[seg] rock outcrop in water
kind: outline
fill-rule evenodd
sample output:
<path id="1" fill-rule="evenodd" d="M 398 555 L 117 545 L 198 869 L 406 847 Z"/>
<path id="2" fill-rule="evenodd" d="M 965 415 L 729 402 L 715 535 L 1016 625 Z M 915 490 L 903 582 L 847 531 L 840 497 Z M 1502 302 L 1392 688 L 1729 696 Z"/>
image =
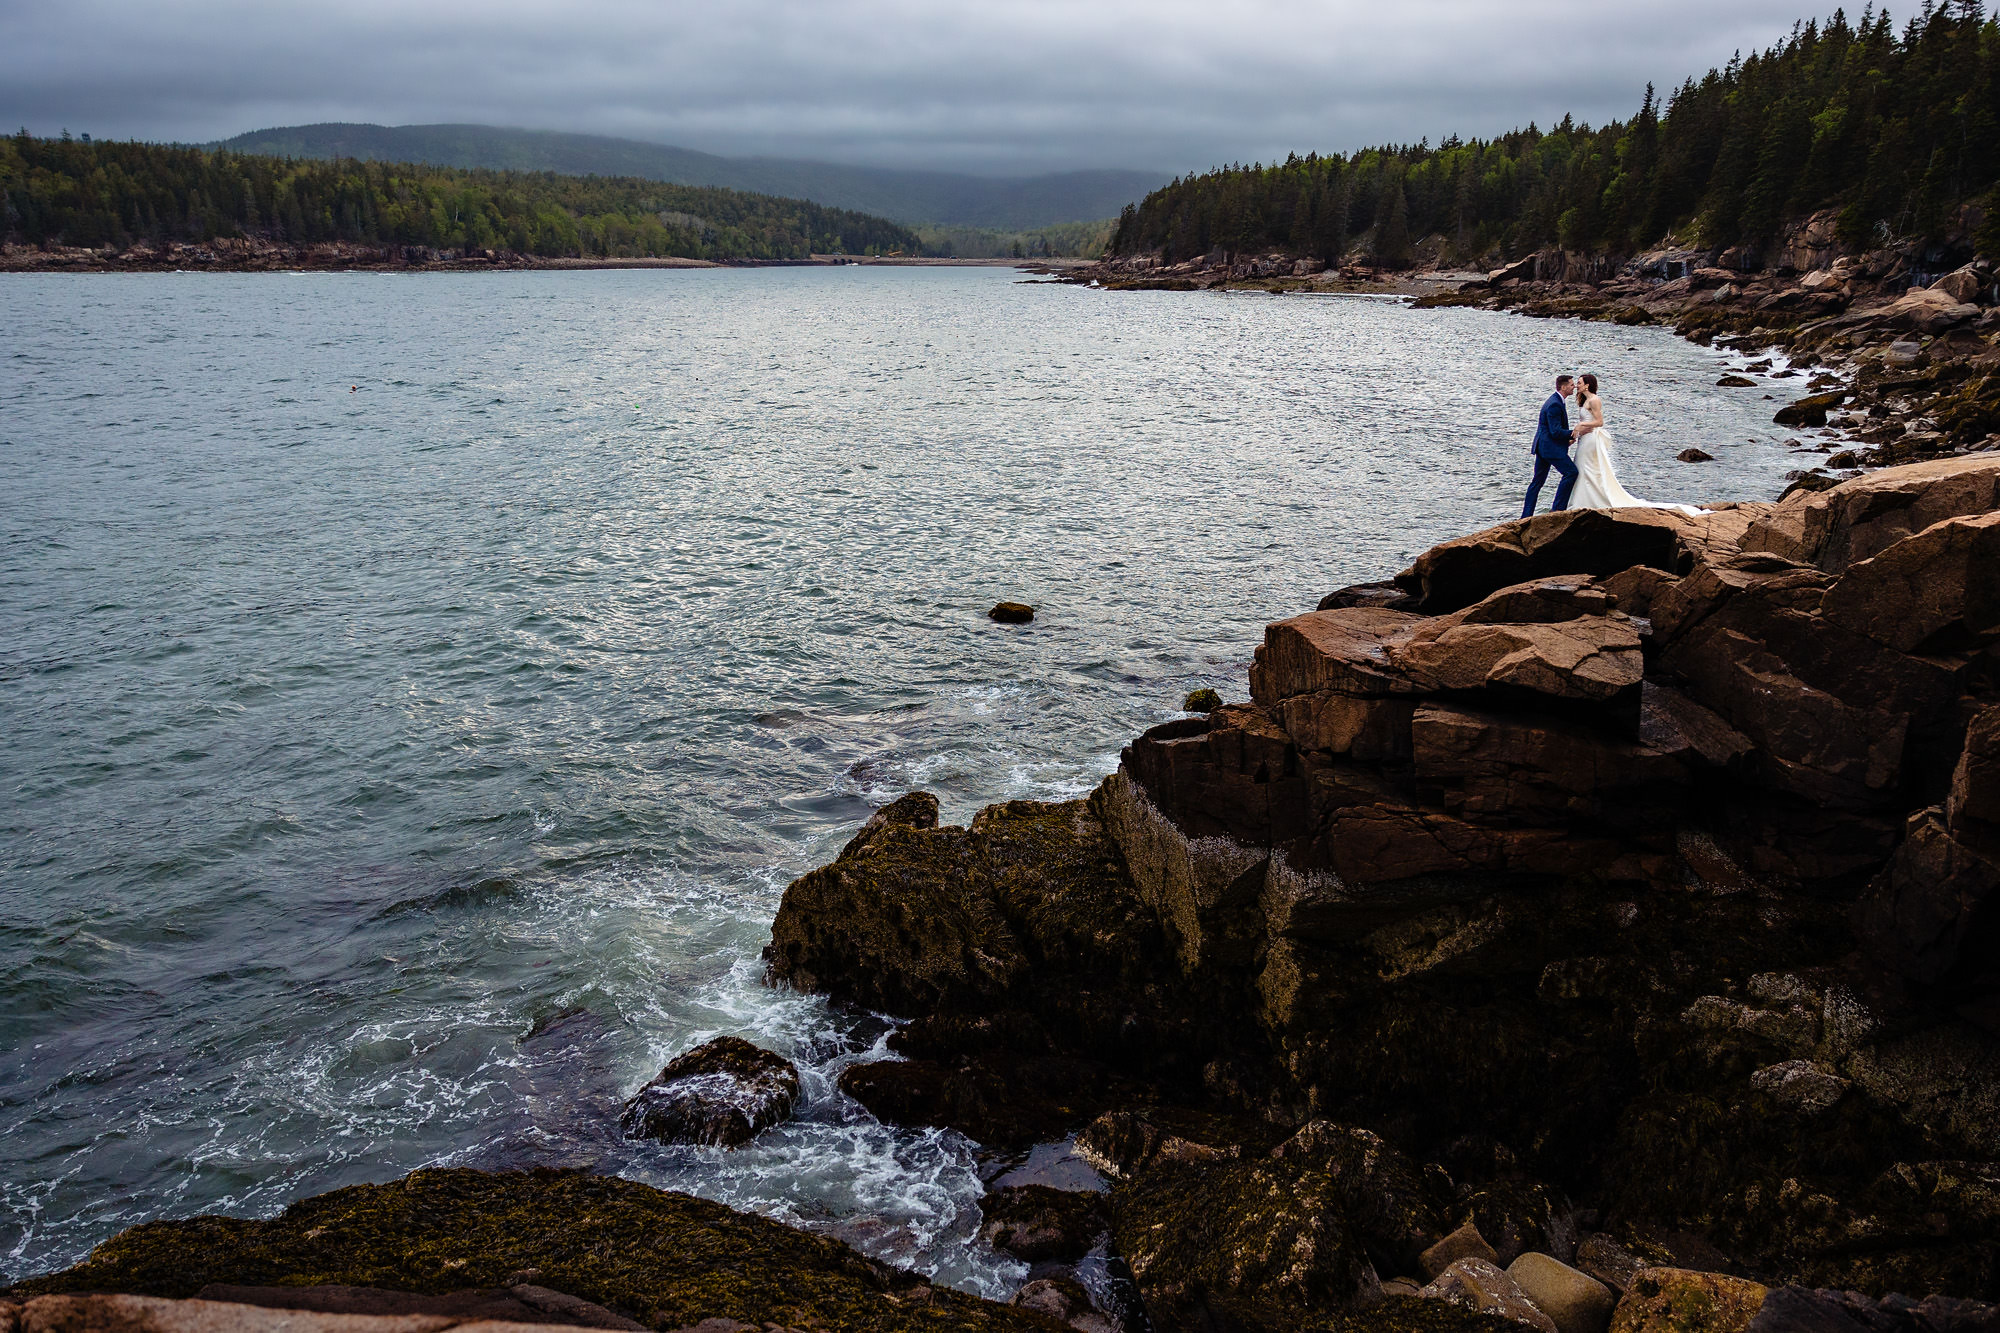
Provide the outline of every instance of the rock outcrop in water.
<path id="1" fill-rule="evenodd" d="M 792 1114 L 801 1094 L 800 1075 L 792 1062 L 740 1038 L 724 1035 L 676 1057 L 625 1105 L 621 1126 L 627 1135 L 669 1142 L 737 1147 Z"/>
<path id="2" fill-rule="evenodd" d="M 1473 1308 L 1499 1312 L 1518 1256 L 1538 1253 L 1622 1294 L 1619 1328 L 1683 1327 L 1634 1303 L 1635 1272 L 1736 1276 L 1751 1286 L 1994 1299 L 2000 1277 L 2000 458 L 1939 460 L 1691 518 L 1663 511 L 1578 511 L 1515 522 L 1432 548 L 1391 584 L 1346 589 L 1268 631 L 1250 671 L 1251 701 L 1153 728 L 1088 800 L 990 806 L 964 828 L 938 827 L 935 801 L 907 796 L 786 893 L 767 955 L 774 977 L 912 1019 L 891 1043 L 906 1059 L 850 1068 L 842 1083 L 886 1118 L 958 1127 L 992 1145 L 1087 1129 L 1077 1148 L 1114 1178 L 1110 1232 L 1161 1328 L 1280 1329 L 1324 1321 L 1393 1293 L 1372 1319 L 1419 1307 L 1423 1256 L 1469 1227 L 1478 1241 L 1453 1289 Z"/>

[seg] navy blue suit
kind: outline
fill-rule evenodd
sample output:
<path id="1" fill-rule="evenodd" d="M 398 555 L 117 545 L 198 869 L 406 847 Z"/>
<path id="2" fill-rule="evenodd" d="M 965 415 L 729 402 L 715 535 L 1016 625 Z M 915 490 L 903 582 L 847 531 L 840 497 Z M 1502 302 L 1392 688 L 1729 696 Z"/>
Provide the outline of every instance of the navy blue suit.
<path id="1" fill-rule="evenodd" d="M 1522 514 L 1524 518 L 1534 513 L 1546 476 L 1552 466 L 1562 477 L 1552 504 L 1552 512 L 1565 510 L 1578 475 L 1578 467 L 1568 453 L 1573 440 L 1562 396 L 1553 392 L 1542 407 L 1532 451 L 1535 462 L 1533 479 L 1527 492 Z"/>

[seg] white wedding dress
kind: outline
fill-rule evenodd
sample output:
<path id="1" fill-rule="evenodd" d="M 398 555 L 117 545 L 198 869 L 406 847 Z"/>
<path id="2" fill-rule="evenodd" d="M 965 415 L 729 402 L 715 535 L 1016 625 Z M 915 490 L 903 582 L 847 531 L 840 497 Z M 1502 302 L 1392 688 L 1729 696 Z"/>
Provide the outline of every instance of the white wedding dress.
<path id="1" fill-rule="evenodd" d="M 1618 480 L 1613 457 L 1613 441 L 1608 431 L 1600 427 L 1583 436 L 1577 441 L 1573 457 L 1580 472 L 1570 498 L 1569 507 L 1606 509 L 1636 507 L 1670 509 L 1692 516 L 1706 512 L 1695 506 L 1652 502 L 1640 499 L 1629 493 Z"/>

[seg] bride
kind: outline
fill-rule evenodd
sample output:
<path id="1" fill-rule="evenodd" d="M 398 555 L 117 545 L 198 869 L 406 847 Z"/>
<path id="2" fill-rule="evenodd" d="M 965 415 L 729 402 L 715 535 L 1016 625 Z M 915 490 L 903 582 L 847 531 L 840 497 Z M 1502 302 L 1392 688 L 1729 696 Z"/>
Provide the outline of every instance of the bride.
<path id="1" fill-rule="evenodd" d="M 1596 375 L 1587 373 L 1580 376 L 1577 400 L 1581 420 L 1576 424 L 1575 458 L 1579 475 L 1569 502 L 1572 508 L 1618 508 L 1637 507 L 1671 509 L 1693 516 L 1706 512 L 1694 506 L 1651 502 L 1634 497 L 1619 482 L 1614 466 L 1612 437 L 1604 428 L 1603 409 Z"/>

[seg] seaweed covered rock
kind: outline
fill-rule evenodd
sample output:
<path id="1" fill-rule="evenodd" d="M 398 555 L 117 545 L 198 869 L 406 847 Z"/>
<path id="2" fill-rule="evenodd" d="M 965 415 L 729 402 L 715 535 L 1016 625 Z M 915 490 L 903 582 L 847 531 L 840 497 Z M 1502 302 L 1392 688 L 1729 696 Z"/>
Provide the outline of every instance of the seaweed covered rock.
<path id="1" fill-rule="evenodd" d="M 1758 1283 L 1719 1274 L 1667 1268 L 1642 1269 L 1614 1312 L 1610 1333 L 1745 1333 L 1765 1300 L 1767 1289 Z"/>
<path id="2" fill-rule="evenodd" d="M 676 1058 L 626 1104 L 620 1124 L 627 1135 L 669 1142 L 735 1147 L 751 1139 L 763 1129 L 791 1116 L 802 1090 L 797 1068 L 788 1060 L 737 1037 L 719 1037 Z"/>
<path id="3" fill-rule="evenodd" d="M 337 1284 L 436 1294 L 507 1285 L 513 1275 L 533 1269 L 536 1284 L 581 1298 L 657 1329 L 681 1329 L 711 1318 L 801 1328 L 872 1330 L 1047 1330 L 1039 1317 L 940 1287 L 872 1261 L 837 1242 L 706 1201 L 616 1178 L 546 1171 L 491 1174 L 467 1169 L 422 1170 L 389 1184 L 354 1186 L 300 1201 L 266 1222 L 210 1216 L 141 1224 L 105 1242 L 75 1268 L 18 1284 L 15 1293 L 112 1292 L 182 1298 L 218 1283 L 255 1286 Z"/>
<path id="4" fill-rule="evenodd" d="M 1379 1279 L 1344 1214 L 1340 1184 L 1323 1171 L 1295 1160 L 1264 1158 L 1161 1164 L 1114 1194 L 1112 1240 L 1128 1263 L 1153 1323 L 1167 1329 L 1210 1327 L 1272 1333 L 1300 1327 L 1311 1313 L 1365 1303 L 1379 1293 Z"/>

